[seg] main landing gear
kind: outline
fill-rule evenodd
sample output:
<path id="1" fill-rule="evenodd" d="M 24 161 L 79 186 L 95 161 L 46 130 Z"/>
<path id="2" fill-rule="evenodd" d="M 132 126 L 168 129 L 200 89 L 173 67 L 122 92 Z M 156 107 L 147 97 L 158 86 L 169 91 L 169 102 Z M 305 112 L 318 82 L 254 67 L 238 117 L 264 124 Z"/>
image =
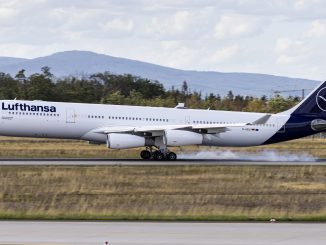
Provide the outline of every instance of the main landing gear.
<path id="1" fill-rule="evenodd" d="M 174 161 L 177 159 L 177 155 L 173 152 L 168 151 L 164 151 L 158 150 L 152 151 L 152 149 L 148 149 L 141 151 L 140 155 L 142 159 L 147 160 L 153 159 L 159 161 L 166 160 L 170 161 Z"/>

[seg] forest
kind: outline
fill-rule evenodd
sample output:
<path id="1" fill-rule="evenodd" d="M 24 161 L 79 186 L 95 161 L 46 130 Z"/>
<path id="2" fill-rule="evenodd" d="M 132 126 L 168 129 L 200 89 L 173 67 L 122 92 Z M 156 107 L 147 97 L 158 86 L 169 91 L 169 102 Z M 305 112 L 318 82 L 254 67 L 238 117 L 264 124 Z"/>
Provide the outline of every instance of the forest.
<path id="1" fill-rule="evenodd" d="M 300 101 L 300 97 L 283 97 L 279 95 L 270 98 L 263 96 L 259 98 L 250 96 L 236 95 L 230 90 L 227 95 L 223 96 L 219 95 L 218 91 L 208 94 L 201 94 L 201 92 L 192 90 L 188 86 L 186 81 L 181 81 L 179 88 L 172 87 L 168 89 L 164 88 L 162 83 L 144 78 L 134 76 L 129 74 L 121 75 L 116 75 L 109 72 L 98 73 L 83 77 L 73 76 L 59 78 L 55 78 L 49 67 L 46 66 L 41 68 L 40 73 L 36 73 L 28 76 L 25 75 L 25 70 L 19 70 L 15 76 L 0 72 L 0 99 L 42 100 L 47 101 L 94 103 L 127 105 L 157 106 L 174 107 L 180 102 L 185 103 L 185 107 L 200 109 L 224 110 L 276 113 L 287 109 L 295 105 Z"/>

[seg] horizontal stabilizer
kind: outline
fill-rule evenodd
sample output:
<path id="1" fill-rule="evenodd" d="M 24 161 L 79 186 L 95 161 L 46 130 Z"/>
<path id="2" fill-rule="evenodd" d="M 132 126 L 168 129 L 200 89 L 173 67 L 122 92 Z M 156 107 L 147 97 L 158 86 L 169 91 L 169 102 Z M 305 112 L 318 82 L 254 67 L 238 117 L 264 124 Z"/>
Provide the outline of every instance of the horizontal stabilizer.
<path id="1" fill-rule="evenodd" d="M 271 114 L 267 114 L 257 120 L 249 124 L 250 125 L 255 125 L 264 124 L 268 121 L 271 116 Z"/>

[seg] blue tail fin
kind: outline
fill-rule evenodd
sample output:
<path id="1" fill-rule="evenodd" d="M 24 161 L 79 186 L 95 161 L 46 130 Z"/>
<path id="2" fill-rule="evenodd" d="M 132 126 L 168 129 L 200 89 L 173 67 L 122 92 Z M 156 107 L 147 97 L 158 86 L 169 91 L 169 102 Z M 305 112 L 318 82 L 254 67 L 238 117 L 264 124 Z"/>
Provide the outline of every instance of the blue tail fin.
<path id="1" fill-rule="evenodd" d="M 326 81 L 321 84 L 314 90 L 302 101 L 296 106 L 288 111 L 287 112 L 292 114 L 293 115 L 311 115 L 319 117 L 326 118 Z"/>
<path id="2" fill-rule="evenodd" d="M 263 144 L 268 144 L 300 138 L 315 134 L 326 130 L 326 81 L 321 84 L 315 89 L 303 100 L 299 104 L 292 108 L 286 111 L 279 113 L 289 116 L 289 118 L 287 121 L 279 131 Z"/>

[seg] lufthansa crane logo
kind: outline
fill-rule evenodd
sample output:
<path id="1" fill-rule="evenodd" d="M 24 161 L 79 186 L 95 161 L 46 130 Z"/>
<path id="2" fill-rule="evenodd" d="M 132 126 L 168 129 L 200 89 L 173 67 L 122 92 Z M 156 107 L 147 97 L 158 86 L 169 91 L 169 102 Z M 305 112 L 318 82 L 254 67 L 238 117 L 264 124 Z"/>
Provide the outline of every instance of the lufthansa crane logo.
<path id="1" fill-rule="evenodd" d="M 326 112 L 326 87 L 323 88 L 317 93 L 316 100 L 318 106 L 321 110 Z"/>

